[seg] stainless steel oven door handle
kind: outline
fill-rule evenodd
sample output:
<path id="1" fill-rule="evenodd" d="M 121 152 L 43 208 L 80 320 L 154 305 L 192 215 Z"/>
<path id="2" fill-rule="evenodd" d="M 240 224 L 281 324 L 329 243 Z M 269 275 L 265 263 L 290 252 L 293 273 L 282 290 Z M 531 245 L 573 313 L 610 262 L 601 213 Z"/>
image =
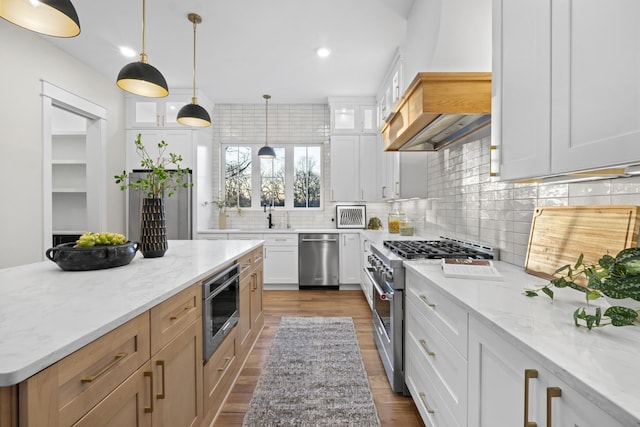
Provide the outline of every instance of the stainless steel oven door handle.
<path id="1" fill-rule="evenodd" d="M 372 280 L 372 282 L 376 292 L 381 300 L 391 301 L 393 300 L 394 292 L 385 292 L 378 283 L 374 280 Z M 369 272 L 366 273 L 369 274 Z"/>

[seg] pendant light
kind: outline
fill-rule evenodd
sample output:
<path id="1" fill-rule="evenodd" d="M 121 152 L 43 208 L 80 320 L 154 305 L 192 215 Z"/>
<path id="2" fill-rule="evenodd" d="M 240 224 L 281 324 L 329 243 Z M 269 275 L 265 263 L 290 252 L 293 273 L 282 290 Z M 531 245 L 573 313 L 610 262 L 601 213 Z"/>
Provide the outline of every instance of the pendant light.
<path id="1" fill-rule="evenodd" d="M 165 79 L 162 75 L 159 70 L 147 63 L 147 56 L 145 52 L 145 15 L 146 11 L 145 4 L 145 0 L 142 0 L 142 50 L 139 61 L 127 64 L 121 70 L 118 75 L 117 84 L 122 89 L 131 93 L 147 97 L 164 97 L 168 95 L 168 87 Z"/>
<path id="2" fill-rule="evenodd" d="M 75 9 L 70 0 L 0 0 L 0 17 L 19 26 L 35 32 L 51 36 L 60 37 L 76 37 L 80 32 L 80 25 L 78 16 Z"/>
<path id="3" fill-rule="evenodd" d="M 276 155 L 274 149 L 268 145 L 268 103 L 271 96 L 266 93 L 263 97 L 266 103 L 265 124 L 265 145 L 259 149 L 258 155 L 260 158 L 269 159 L 275 159 Z"/>
<path id="4" fill-rule="evenodd" d="M 193 55 L 193 92 L 192 103 L 183 106 L 179 111 L 177 115 L 177 121 L 184 125 L 198 127 L 204 127 L 211 126 L 211 120 L 209 115 L 205 108 L 197 104 L 196 89 L 196 25 L 202 22 L 202 18 L 198 15 L 194 13 L 190 13 L 188 16 L 189 21 L 193 23 L 194 50 Z"/>

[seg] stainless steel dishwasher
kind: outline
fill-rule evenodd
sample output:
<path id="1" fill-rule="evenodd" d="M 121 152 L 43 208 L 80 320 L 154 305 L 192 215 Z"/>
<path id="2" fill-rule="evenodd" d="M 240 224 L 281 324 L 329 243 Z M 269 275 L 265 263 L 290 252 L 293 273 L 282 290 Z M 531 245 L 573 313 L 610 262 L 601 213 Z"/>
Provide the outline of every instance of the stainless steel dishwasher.
<path id="1" fill-rule="evenodd" d="M 339 283 L 339 235 L 328 233 L 301 233 L 299 236 L 299 288 L 324 287 L 338 287 Z"/>

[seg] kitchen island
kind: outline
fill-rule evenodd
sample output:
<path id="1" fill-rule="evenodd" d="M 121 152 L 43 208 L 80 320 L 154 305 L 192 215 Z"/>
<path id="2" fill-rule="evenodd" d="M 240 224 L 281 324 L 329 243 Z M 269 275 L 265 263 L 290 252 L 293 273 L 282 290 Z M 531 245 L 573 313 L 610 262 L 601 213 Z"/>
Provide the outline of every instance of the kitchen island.
<path id="1" fill-rule="evenodd" d="M 576 308 L 586 306 L 583 294 L 570 289 L 554 289 L 554 300 L 544 296 L 529 298 L 523 295 L 525 289 L 540 287 L 548 281 L 524 272 L 522 268 L 503 262 L 494 262 L 504 279 L 500 281 L 446 278 L 438 261 L 410 261 L 405 263 L 407 270 L 407 313 L 405 343 L 408 355 L 405 361 L 406 382 L 423 417 L 429 419 L 434 411 L 446 417 L 448 412 L 461 425 L 493 427 L 522 425 L 522 418 L 545 426 L 545 417 L 553 416 L 553 426 L 574 426 L 585 427 L 640 426 L 640 371 L 638 367 L 638 344 L 640 340 L 640 324 L 626 327 L 608 326 L 591 330 L 574 326 L 572 314 Z M 610 305 L 600 298 L 589 305 L 602 307 L 603 312 Z"/>
<path id="2" fill-rule="evenodd" d="M 47 261 L 0 270 L 0 387 L 16 384 L 59 360 L 220 269 L 261 245 L 261 241 L 186 241 L 169 241 L 169 248 L 164 257 L 146 259 L 139 252 L 129 265 L 111 269 L 78 272 L 61 270 L 55 263 Z"/>

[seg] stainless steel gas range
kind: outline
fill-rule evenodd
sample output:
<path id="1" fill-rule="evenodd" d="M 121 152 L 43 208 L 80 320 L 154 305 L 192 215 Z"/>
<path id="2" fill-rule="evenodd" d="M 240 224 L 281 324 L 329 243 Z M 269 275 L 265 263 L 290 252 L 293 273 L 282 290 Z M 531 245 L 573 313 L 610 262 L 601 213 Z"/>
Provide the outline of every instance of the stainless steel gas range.
<path id="1" fill-rule="evenodd" d="M 477 259 L 498 259 L 497 249 L 474 243 L 443 237 L 439 240 L 385 240 L 382 245 L 372 244 L 365 271 L 373 284 L 373 333 L 375 342 L 393 391 L 399 393 L 408 394 L 404 379 L 404 306 L 405 271 L 403 262 L 408 260 L 452 258 Z"/>

